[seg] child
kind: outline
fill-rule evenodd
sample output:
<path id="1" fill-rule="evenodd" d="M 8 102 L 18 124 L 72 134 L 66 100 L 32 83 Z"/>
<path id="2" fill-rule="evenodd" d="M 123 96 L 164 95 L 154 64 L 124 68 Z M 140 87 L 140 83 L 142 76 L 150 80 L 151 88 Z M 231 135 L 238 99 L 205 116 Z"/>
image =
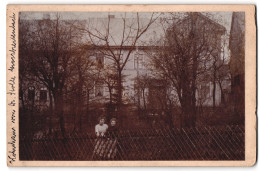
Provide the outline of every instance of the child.
<path id="1" fill-rule="evenodd" d="M 108 126 L 109 125 L 105 124 L 105 117 L 104 116 L 100 116 L 99 119 L 99 125 L 98 123 L 95 127 L 95 132 L 98 138 L 99 137 L 104 137 L 106 132 L 108 128 Z"/>
<path id="2" fill-rule="evenodd" d="M 99 122 L 95 127 L 95 131 L 97 138 L 94 150 L 93 157 L 95 159 L 103 159 L 104 157 L 104 153 L 106 149 L 106 139 L 104 139 L 105 137 L 106 132 L 108 128 L 108 126 L 109 125 L 105 124 L 105 118 L 104 116 L 100 116 L 99 118 Z"/>
<path id="3" fill-rule="evenodd" d="M 112 118 L 110 121 L 110 127 L 108 129 L 108 135 L 113 138 L 115 138 L 117 131 L 118 130 L 116 122 L 117 122 L 116 119 L 117 118 Z"/>
<path id="4" fill-rule="evenodd" d="M 108 135 L 107 133 L 108 137 L 107 143 L 106 158 L 109 159 L 114 159 L 116 158 L 117 150 L 117 132 L 118 130 L 116 118 L 112 118 L 110 121 L 110 125 L 108 129 Z"/>

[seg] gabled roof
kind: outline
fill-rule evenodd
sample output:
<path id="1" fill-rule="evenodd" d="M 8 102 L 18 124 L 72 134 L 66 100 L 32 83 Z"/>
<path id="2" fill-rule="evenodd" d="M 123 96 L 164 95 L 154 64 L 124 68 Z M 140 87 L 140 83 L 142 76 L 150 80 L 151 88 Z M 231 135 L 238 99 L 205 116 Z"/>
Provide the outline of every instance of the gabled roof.
<path id="1" fill-rule="evenodd" d="M 215 21 L 200 13 L 196 13 L 197 15 L 205 20 L 211 24 L 212 24 L 219 29 L 216 30 L 220 30 L 218 31 L 222 32 L 222 34 L 224 34 L 226 30 L 226 28 Z"/>

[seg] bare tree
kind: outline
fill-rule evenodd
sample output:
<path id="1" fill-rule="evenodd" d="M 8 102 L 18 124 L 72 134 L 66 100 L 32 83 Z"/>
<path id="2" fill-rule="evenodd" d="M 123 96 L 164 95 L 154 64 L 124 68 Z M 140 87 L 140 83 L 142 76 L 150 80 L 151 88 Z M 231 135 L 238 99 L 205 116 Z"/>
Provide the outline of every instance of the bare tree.
<path id="1" fill-rule="evenodd" d="M 211 46 L 215 48 L 211 51 L 210 52 L 210 56 L 212 60 L 212 64 L 210 68 L 209 67 L 209 72 L 211 76 L 211 81 L 213 85 L 212 93 L 213 109 L 214 110 L 216 106 L 216 91 L 217 85 L 219 85 L 221 92 L 221 96 L 222 100 L 224 100 L 223 97 L 224 97 L 222 85 L 223 82 L 230 74 L 229 68 L 226 67 L 228 63 L 227 60 L 229 59 L 229 55 L 226 51 L 228 36 L 225 36 L 225 37 L 221 39 L 221 37 L 217 34 L 211 36 L 214 36 L 213 39 Z"/>
<path id="2" fill-rule="evenodd" d="M 28 64 L 28 69 L 30 73 L 30 79 L 35 82 L 42 84 L 47 87 L 49 91 L 50 109 L 51 114 L 53 110 L 53 103 L 54 101 L 55 113 L 59 118 L 59 122 L 61 131 L 63 136 L 65 137 L 64 114 L 63 108 L 64 106 L 64 88 L 69 77 L 71 73 L 70 66 L 72 57 L 76 46 L 78 46 L 78 41 L 74 40 L 81 38 L 80 31 L 73 25 L 79 25 L 78 21 L 70 21 L 62 20 L 60 14 L 56 13 L 53 20 L 49 18 L 41 20 L 31 20 L 29 32 L 30 32 L 30 39 L 31 49 L 30 53 L 24 55 L 29 55 L 30 57 L 27 62 Z"/>
<path id="3" fill-rule="evenodd" d="M 26 95 L 26 91 L 28 91 L 30 85 L 28 79 L 29 70 L 28 69 L 28 62 L 26 61 L 29 61 L 32 53 L 32 45 L 30 37 L 31 37 L 31 32 L 30 34 L 29 27 L 30 29 L 28 22 L 19 20 L 19 59 L 20 57 L 19 64 L 19 98 L 21 102 L 22 106 L 22 108 L 20 108 L 20 118 L 24 118 L 23 119 L 20 123 L 19 121 L 21 127 L 23 127 L 23 129 L 21 129 L 21 136 L 27 136 L 27 138 L 32 138 L 34 132 L 32 131 L 34 127 L 34 116 L 33 112 L 35 112 L 31 109 L 34 109 L 34 98 L 31 102 L 33 103 L 30 104 L 28 100 L 25 95 Z M 30 110 L 28 110 L 28 105 L 31 104 L 30 105 Z"/>
<path id="4" fill-rule="evenodd" d="M 91 58 L 92 54 L 90 51 L 85 50 L 86 46 L 78 45 L 73 52 L 73 58 L 71 59 L 70 66 L 70 71 L 71 73 L 67 81 L 66 86 L 66 93 L 68 97 L 67 100 L 69 103 L 71 107 L 71 112 L 74 113 L 74 128 L 72 132 L 78 130 L 82 131 L 82 117 L 84 113 L 87 115 L 89 114 L 90 91 L 93 90 L 94 86 L 94 82 L 100 78 L 100 70 L 97 70 L 95 61 Z"/>
<path id="5" fill-rule="evenodd" d="M 162 48 L 158 48 L 157 52 L 152 55 L 152 64 L 161 76 L 165 77 L 170 81 L 176 92 L 182 109 L 181 122 L 182 127 L 186 127 L 195 126 L 196 120 L 196 93 L 198 82 L 198 77 L 206 72 L 210 68 L 212 52 L 217 52 L 218 48 L 212 45 L 216 45 L 219 38 L 224 32 L 224 28 L 203 15 L 199 13 L 180 13 L 176 14 L 172 14 L 172 16 L 162 21 L 167 22 L 168 26 L 165 30 L 165 40 L 158 45 Z"/>
<path id="6" fill-rule="evenodd" d="M 28 71 L 28 62 L 26 62 L 30 59 L 30 55 L 32 52 L 32 45 L 30 37 L 31 37 L 31 33 L 29 30 L 30 27 L 28 22 L 24 21 L 22 23 L 19 19 L 19 44 L 20 42 L 19 49 L 19 57 L 20 55 L 23 60 L 19 60 L 19 93 L 20 99 L 22 103 L 22 109 L 25 110 L 25 97 L 24 95 L 27 87 L 24 87 L 25 84 L 26 86 Z"/>
<path id="7" fill-rule="evenodd" d="M 109 104 L 113 104 L 115 100 L 114 97 L 115 93 L 114 95 L 113 91 L 116 87 L 117 83 L 117 75 L 115 71 L 111 68 L 108 66 L 110 65 L 106 66 L 105 67 L 101 72 L 101 80 L 103 81 L 109 92 Z"/>
<path id="8" fill-rule="evenodd" d="M 141 105 L 141 104 L 140 100 L 142 99 L 143 103 L 142 101 L 144 111 L 148 110 L 147 109 L 147 96 L 145 92 L 146 92 L 145 90 L 149 88 L 149 86 L 151 79 L 148 75 L 141 75 L 135 78 L 135 84 L 136 82 L 135 86 L 138 103 L 138 108 L 142 108 Z"/>
<path id="9" fill-rule="evenodd" d="M 229 93 L 228 92 L 224 92 L 225 84 L 230 83 L 228 82 L 232 82 L 231 81 L 230 66 L 228 64 L 222 63 L 218 66 L 218 67 L 216 79 L 217 83 L 219 86 L 221 94 L 221 103 L 225 105 L 223 106 L 227 106 L 228 101 L 226 101 L 225 94 L 225 93 Z"/>
<path id="10" fill-rule="evenodd" d="M 129 60 L 131 54 L 134 50 L 140 37 L 145 33 L 158 17 L 157 17 L 152 13 L 149 19 L 146 19 L 146 22 L 142 22 L 138 12 L 134 18 L 128 18 L 126 13 L 120 18 L 114 19 L 113 16 L 109 16 L 108 18 L 103 20 L 99 19 L 95 21 L 89 20 L 86 27 L 84 30 L 88 35 L 88 37 L 94 47 L 93 48 L 99 51 L 109 62 L 111 66 L 116 72 L 116 80 L 117 102 L 119 109 L 122 103 L 122 94 L 123 88 L 122 84 L 124 75 L 123 76 L 123 71 L 126 65 Z"/>

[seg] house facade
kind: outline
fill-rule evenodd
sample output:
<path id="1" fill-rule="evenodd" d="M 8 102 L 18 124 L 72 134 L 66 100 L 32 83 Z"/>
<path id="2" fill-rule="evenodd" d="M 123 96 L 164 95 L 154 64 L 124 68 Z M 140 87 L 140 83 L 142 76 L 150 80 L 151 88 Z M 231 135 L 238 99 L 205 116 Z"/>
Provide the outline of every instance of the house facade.
<path id="1" fill-rule="evenodd" d="M 122 102 L 125 104 L 137 104 L 141 106 L 149 105 L 152 106 L 159 104 L 161 99 L 164 94 L 171 94 L 172 98 L 178 103 L 178 99 L 176 93 L 168 89 L 163 82 L 161 78 L 157 78 L 153 76 L 153 69 L 150 64 L 151 56 L 146 52 L 154 50 L 151 44 L 163 37 L 163 30 L 160 26 L 160 18 L 150 26 L 146 33 L 141 36 L 135 46 L 129 46 L 132 44 L 125 44 L 124 46 L 120 46 L 116 43 L 121 37 L 116 34 L 120 34 L 120 29 L 122 28 L 119 23 L 123 21 L 112 14 L 106 17 L 98 19 L 93 19 L 93 21 L 102 23 L 105 21 L 109 20 L 114 29 L 111 30 L 113 36 L 118 38 L 113 45 L 112 42 L 110 46 L 114 54 L 122 60 L 121 62 L 127 61 L 122 71 L 122 85 L 123 89 L 122 96 Z M 22 88 L 23 91 L 20 91 L 20 95 L 23 100 L 19 105 L 37 105 L 41 108 L 46 108 L 50 106 L 51 93 L 49 93 L 48 88 L 38 80 L 39 81 L 27 81 L 23 83 Z M 86 103 L 103 103 L 101 104 L 109 103 L 114 96 L 116 96 L 116 81 L 112 79 L 110 81 L 110 87 L 104 80 L 98 81 L 93 79 L 91 86 L 89 85 L 83 87 L 83 102 Z M 196 97 L 198 105 L 209 106 L 213 106 L 213 101 L 212 97 L 213 93 L 213 89 L 215 89 L 215 103 L 218 107 L 223 101 L 223 96 L 225 96 L 221 89 L 225 90 L 227 95 L 229 92 L 230 83 L 227 77 L 224 81 L 221 88 L 215 79 L 215 88 L 210 75 L 209 78 L 198 84 Z M 101 70 L 110 70 L 111 74 L 116 74 L 111 67 L 114 61 L 104 53 L 104 49 L 102 50 L 96 48 L 99 44 L 97 44 L 94 48 L 88 48 L 86 51 L 89 59 L 93 61 L 94 64 L 92 69 L 101 73 Z M 224 27 L 205 16 L 201 14 L 198 14 L 199 20 L 213 27 L 218 27 L 221 31 L 217 33 L 213 33 L 218 37 L 218 46 L 221 46 L 222 42 L 222 37 L 225 32 Z M 138 78 L 144 78 L 148 77 L 147 81 L 143 83 L 143 87 L 138 86 Z M 43 15 L 43 19 L 50 19 L 50 16 Z M 223 52 L 217 52 L 219 57 L 218 62 L 220 58 Z M 209 59 L 208 63 L 209 67 L 213 62 Z M 97 24 L 97 28 L 103 29 L 101 25 Z M 146 22 L 147 18 L 144 18 L 140 21 Z M 129 36 L 129 40 L 134 39 L 134 37 Z M 130 55 L 129 54 L 129 48 L 132 48 Z M 83 40 L 87 36 L 82 36 Z"/>

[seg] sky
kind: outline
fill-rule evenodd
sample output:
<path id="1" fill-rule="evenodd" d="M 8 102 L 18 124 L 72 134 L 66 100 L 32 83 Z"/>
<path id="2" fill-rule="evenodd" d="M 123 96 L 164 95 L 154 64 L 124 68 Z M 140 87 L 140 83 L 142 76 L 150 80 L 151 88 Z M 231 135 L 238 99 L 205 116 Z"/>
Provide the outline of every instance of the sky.
<path id="1" fill-rule="evenodd" d="M 72 19 L 73 20 L 85 20 L 89 18 L 105 18 L 109 15 L 115 15 L 115 18 L 120 18 L 120 17 L 125 15 L 125 13 L 116 12 L 112 13 L 104 12 L 62 12 L 60 13 L 63 19 L 68 20 Z M 213 20 L 222 25 L 226 28 L 227 32 L 229 32 L 230 31 L 232 15 L 232 12 L 211 12 L 207 13 L 203 13 Z M 42 19 L 43 15 L 43 13 L 41 12 L 23 12 L 20 16 L 21 19 Z M 143 18 L 149 18 L 151 15 L 151 13 L 139 13 L 140 17 Z M 127 13 L 126 16 L 130 18 L 136 16 L 136 13 Z M 56 14 L 52 12 L 51 14 L 50 12 L 51 16 L 52 17 Z"/>
<path id="2" fill-rule="evenodd" d="M 108 15 L 113 15 L 116 17 L 115 18 L 119 19 L 125 15 L 126 15 L 126 18 L 136 18 L 136 13 L 127 12 L 129 13 L 116 12 L 63 12 L 59 12 L 61 19 L 68 20 L 93 20 L 94 22 L 99 20 L 100 19 L 104 19 L 108 18 Z M 203 12 L 202 14 L 213 20 L 226 28 L 226 35 L 227 37 L 230 32 L 232 16 L 232 12 Z M 145 42 L 149 42 L 149 41 L 157 39 L 163 36 L 164 35 L 163 30 L 160 24 L 159 25 L 157 21 L 157 24 L 153 24 L 144 34 L 140 40 L 138 40 L 137 45 L 141 44 L 141 45 Z M 44 15 L 49 14 L 51 19 L 54 19 L 57 13 L 53 12 L 22 12 L 20 15 L 20 19 L 32 20 L 36 19 L 39 20 L 43 19 Z M 113 32 L 114 37 L 113 38 L 115 44 L 120 44 L 121 40 L 121 34 L 123 26 L 119 24 L 121 23 L 120 22 L 116 22 L 116 20 L 111 20 L 111 33 Z M 149 21 L 150 17 L 151 17 L 152 13 L 142 12 L 144 13 L 139 13 L 139 17 L 142 18 L 142 24 L 144 24 Z M 224 55 L 227 57 L 229 56 L 228 44 L 225 49 L 225 51 Z M 96 23 L 93 28 L 94 29 L 96 28 L 100 31 L 102 31 L 98 28 L 102 28 L 102 26 Z M 166 16 L 171 14 L 167 13 L 163 13 L 164 14 L 160 16 L 162 17 L 168 17 Z M 161 13 L 155 13 L 155 15 L 160 15 Z M 113 41 L 110 41 L 110 44 L 113 44 Z M 230 59 L 228 58 L 227 58 L 227 62 Z M 101 29 L 104 31 L 106 31 L 105 29 Z"/>

